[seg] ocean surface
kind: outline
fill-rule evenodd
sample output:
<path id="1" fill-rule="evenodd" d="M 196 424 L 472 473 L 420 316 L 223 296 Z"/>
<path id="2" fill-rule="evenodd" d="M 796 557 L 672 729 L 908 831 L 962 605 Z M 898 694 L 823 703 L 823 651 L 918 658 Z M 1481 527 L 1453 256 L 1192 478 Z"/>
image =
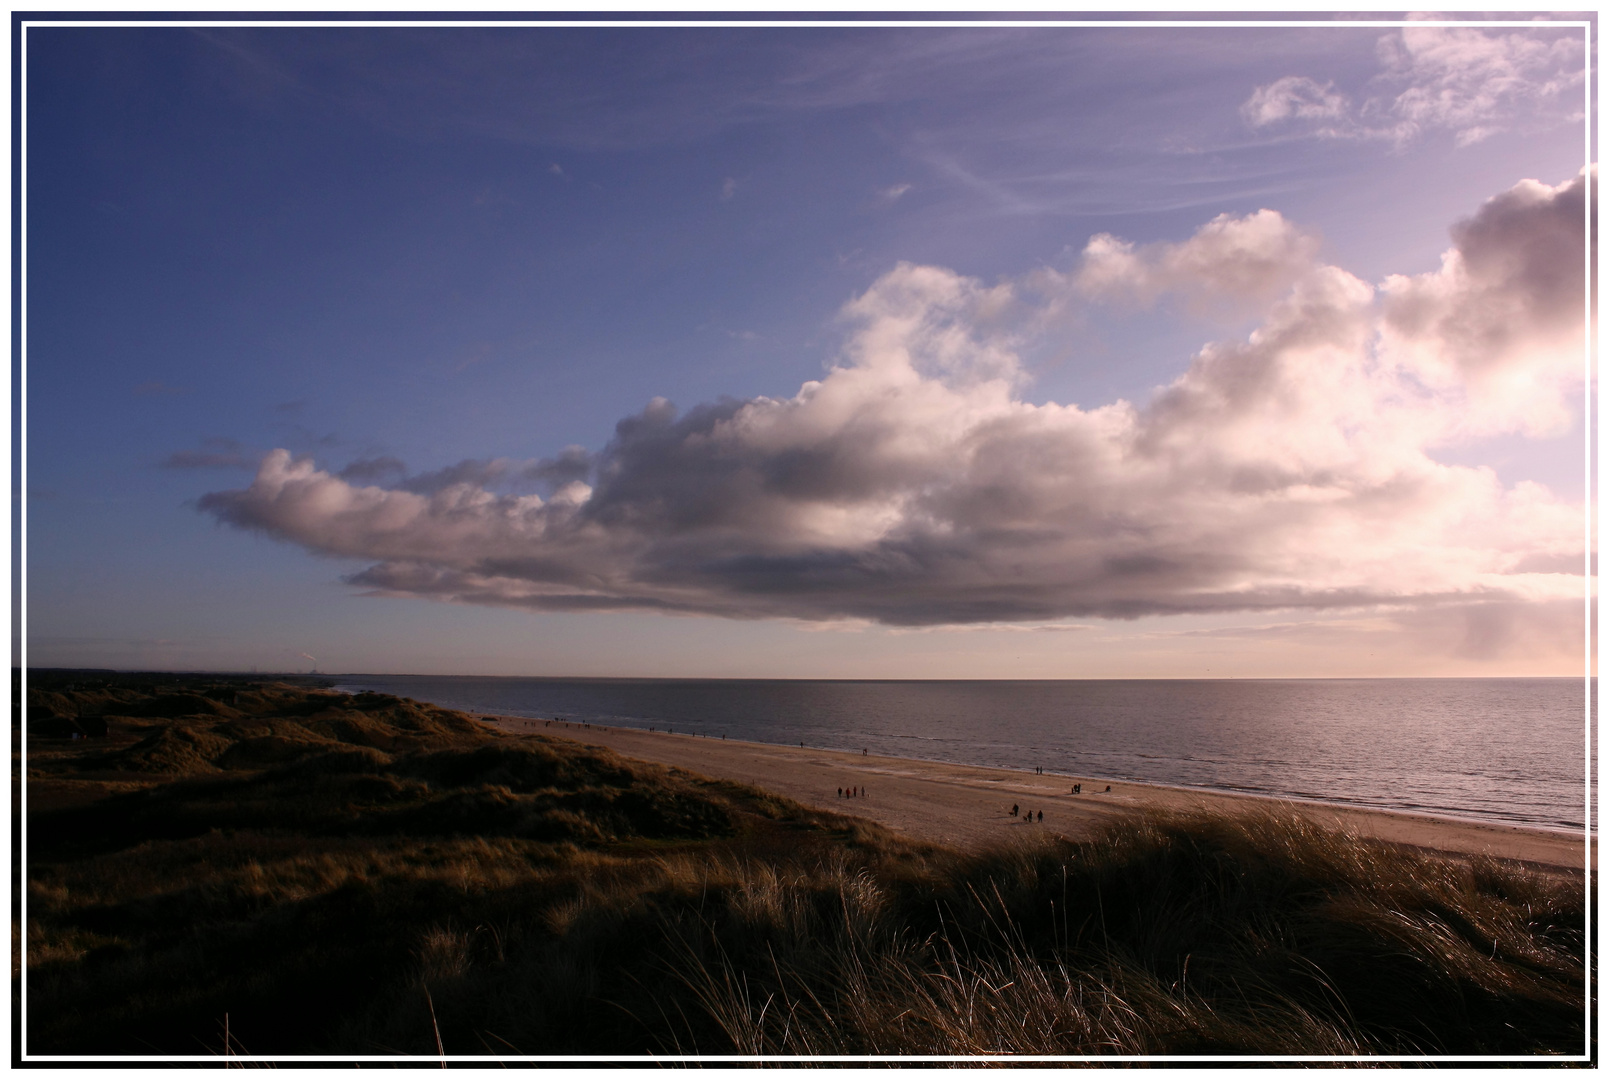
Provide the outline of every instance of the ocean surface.
<path id="1" fill-rule="evenodd" d="M 1580 831 L 1586 818 L 1586 689 L 1581 679 L 1505 679 L 931 681 L 677 680 L 389 676 L 335 676 L 339 690 L 373 690 L 478 713 L 566 719 L 637 728 L 655 727 L 752 741 L 851 750 L 939 761 L 1241 792 Z"/>

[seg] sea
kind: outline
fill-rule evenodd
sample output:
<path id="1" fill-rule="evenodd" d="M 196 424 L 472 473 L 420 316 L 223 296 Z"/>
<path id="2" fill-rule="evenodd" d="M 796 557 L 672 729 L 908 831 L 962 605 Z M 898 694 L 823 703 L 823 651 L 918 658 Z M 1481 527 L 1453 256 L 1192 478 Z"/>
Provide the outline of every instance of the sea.
<path id="1" fill-rule="evenodd" d="M 851 751 L 1117 781 L 1136 781 L 1419 813 L 1581 832 L 1588 810 L 1589 715 L 1595 716 L 1596 681 L 1577 678 L 1218 680 L 923 681 L 663 679 L 351 675 L 332 677 L 341 691 L 379 691 L 474 713 L 546 718 Z"/>

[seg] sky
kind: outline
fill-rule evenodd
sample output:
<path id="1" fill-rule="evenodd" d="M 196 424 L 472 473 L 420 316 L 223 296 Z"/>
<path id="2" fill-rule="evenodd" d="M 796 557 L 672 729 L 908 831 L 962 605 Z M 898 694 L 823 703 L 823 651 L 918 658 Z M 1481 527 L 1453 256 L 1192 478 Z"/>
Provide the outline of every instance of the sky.
<path id="1" fill-rule="evenodd" d="M 1580 675 L 1586 559 L 1584 219 L 1591 199 L 1583 32 L 1529 13 L 1529 26 L 1350 26 L 1329 18 L 1289 26 L 432 28 L 32 27 L 26 33 L 26 663 L 132 669 L 800 678 L 1118 678 Z"/>

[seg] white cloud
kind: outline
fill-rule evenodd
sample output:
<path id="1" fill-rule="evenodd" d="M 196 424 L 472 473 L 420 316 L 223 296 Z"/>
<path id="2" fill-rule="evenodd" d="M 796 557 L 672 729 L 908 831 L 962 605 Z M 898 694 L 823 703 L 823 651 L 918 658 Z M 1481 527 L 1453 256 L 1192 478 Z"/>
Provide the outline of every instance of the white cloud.
<path id="1" fill-rule="evenodd" d="M 1319 239 L 1294 227 L 1275 211 L 1264 209 L 1243 217 L 1222 214 L 1203 226 L 1187 242 L 1155 245 L 1142 249 L 1109 234 L 1096 234 L 1087 244 L 1072 283 L 1079 292 L 1095 298 L 1149 304 L 1163 293 L 1181 293 L 1194 304 L 1218 302 L 1267 304 L 1310 270 L 1319 247 Z"/>
<path id="2" fill-rule="evenodd" d="M 1376 51 L 1382 67 L 1359 105 L 1328 83 L 1321 84 L 1306 76 L 1286 76 L 1256 89 L 1241 108 L 1242 118 L 1252 127 L 1301 125 L 1312 136 L 1387 139 L 1401 146 L 1434 130 L 1449 131 L 1459 145 L 1470 145 L 1505 129 L 1542 127 L 1580 119 L 1586 64 L 1579 31 L 1542 28 L 1494 31 L 1426 24 L 1410 26 L 1381 38 Z"/>
<path id="3" fill-rule="evenodd" d="M 1485 388 L 1531 379 L 1557 398 L 1572 386 L 1553 356 L 1579 327 L 1580 278 L 1552 264 L 1569 245 L 1586 185 L 1576 181 L 1553 188 L 1526 183 L 1492 201 L 1454 231 L 1458 245 L 1435 274 L 1389 279 L 1381 290 L 1313 257 L 1312 240 L 1272 212 L 1215 220 L 1181 244 L 1136 250 L 1111 237 L 1091 246 L 1083 271 L 1059 282 L 1073 294 L 1277 295 L 1249 337 L 1207 346 L 1151 402 L 1084 407 L 1023 401 L 1019 349 L 1048 323 L 1034 297 L 1045 275 L 990 286 L 939 267 L 899 265 L 844 308 L 847 339 L 838 366 L 786 399 L 725 400 L 681 413 L 661 399 L 621 422 L 611 443 L 593 458 L 578 450 L 549 470 L 550 497 L 489 489 L 486 481 L 532 465 L 475 461 L 391 487 L 358 486 L 280 450 L 267 456 L 251 487 L 204 496 L 201 507 L 226 522 L 370 565 L 347 580 L 376 592 L 547 610 L 634 609 L 917 627 L 1237 611 L 1478 611 L 1483 642 L 1507 641 L 1498 623 L 1579 605 L 1582 509 L 1533 483 L 1504 486 L 1491 470 L 1440 464 L 1427 451 L 1475 432 L 1547 430 L 1547 407 L 1495 408 Z M 1488 325 L 1469 314 L 1501 300 Z"/>
<path id="4" fill-rule="evenodd" d="M 1286 76 L 1256 90 L 1242 106 L 1242 116 L 1250 126 L 1259 127 L 1292 119 L 1317 122 L 1340 120 L 1348 115 L 1351 107 L 1347 97 L 1334 91 L 1332 83 L 1320 84 L 1305 76 Z"/>

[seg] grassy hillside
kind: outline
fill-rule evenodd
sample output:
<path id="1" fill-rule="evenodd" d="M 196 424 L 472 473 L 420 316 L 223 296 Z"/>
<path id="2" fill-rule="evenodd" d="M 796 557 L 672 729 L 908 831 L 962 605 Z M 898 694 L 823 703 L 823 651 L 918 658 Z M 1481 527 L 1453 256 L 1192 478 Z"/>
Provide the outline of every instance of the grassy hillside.
<path id="1" fill-rule="evenodd" d="M 63 725 L 29 738 L 29 1051 L 37 1053 L 223 1053 L 225 1014 L 234 1053 L 801 1053 L 968 1054 L 989 1053 L 1574 1053 L 1582 1047 L 1586 965 L 1581 882 L 1487 861 L 1454 862 L 1340 838 L 1293 820 L 1138 819 L 1086 844 L 1050 841 L 977 856 L 901 841 L 874 825 L 808 809 L 764 793 L 548 738 L 503 736 L 464 715 L 382 695 L 342 696 L 305 685 L 30 676 L 38 706 L 107 735 L 75 739 Z"/>

